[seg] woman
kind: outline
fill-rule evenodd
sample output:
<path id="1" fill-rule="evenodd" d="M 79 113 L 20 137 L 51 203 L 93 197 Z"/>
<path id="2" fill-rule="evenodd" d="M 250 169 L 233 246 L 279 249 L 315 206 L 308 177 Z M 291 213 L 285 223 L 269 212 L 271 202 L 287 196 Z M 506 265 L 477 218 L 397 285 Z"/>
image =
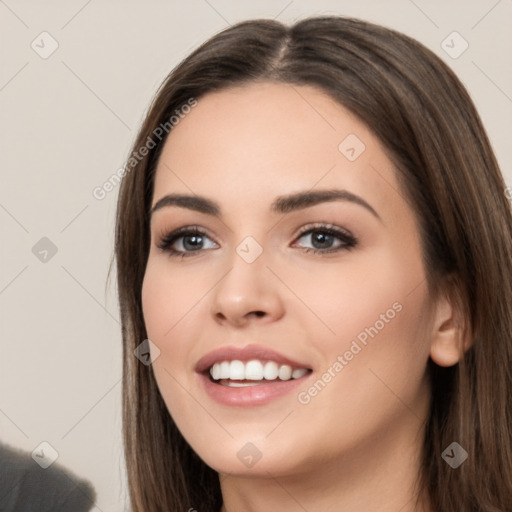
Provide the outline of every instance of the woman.
<path id="1" fill-rule="evenodd" d="M 268 20 L 245 21 L 216 35 L 187 57 L 165 80 L 151 106 L 128 161 L 119 197 L 116 233 L 116 255 L 124 347 L 124 437 L 131 497 L 134 511 L 202 510 L 230 512 L 267 510 L 512 511 L 511 363 L 512 221 L 504 183 L 480 119 L 464 87 L 442 61 L 417 42 L 393 31 L 355 19 L 319 17 L 300 21 L 290 27 Z"/>

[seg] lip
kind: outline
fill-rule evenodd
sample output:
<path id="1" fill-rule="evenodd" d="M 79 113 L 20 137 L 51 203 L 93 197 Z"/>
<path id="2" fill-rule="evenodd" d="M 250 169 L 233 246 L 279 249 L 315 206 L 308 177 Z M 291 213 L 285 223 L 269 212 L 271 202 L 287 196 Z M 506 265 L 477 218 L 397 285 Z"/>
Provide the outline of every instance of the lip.
<path id="1" fill-rule="evenodd" d="M 204 372 L 198 375 L 202 386 L 209 397 L 221 405 L 245 407 L 261 406 L 292 392 L 301 386 L 305 386 L 305 380 L 311 377 L 311 372 L 298 379 L 291 379 L 287 381 L 268 381 L 268 384 L 259 384 L 254 386 L 234 388 L 217 384 L 211 380 Z"/>
<path id="2" fill-rule="evenodd" d="M 198 374 L 201 386 L 210 398 L 223 405 L 245 407 L 263 405 L 268 403 L 291 392 L 295 389 L 304 384 L 305 379 L 309 378 L 312 373 L 311 367 L 307 364 L 283 355 L 272 349 L 259 345 L 252 344 L 244 347 L 226 346 L 210 352 L 201 358 L 195 366 L 195 370 Z M 208 369 L 215 363 L 226 361 L 239 360 L 243 362 L 247 362 L 254 359 L 265 361 L 273 361 L 280 365 L 290 365 L 293 369 L 304 368 L 310 370 L 307 374 L 297 379 L 291 379 L 287 381 L 269 381 L 265 383 L 260 382 L 253 386 L 234 388 L 218 384 L 211 380 Z"/>
<path id="3" fill-rule="evenodd" d="M 218 363 L 225 361 L 239 360 L 243 362 L 247 362 L 254 359 L 265 361 L 273 361 L 281 365 L 288 365 L 294 368 L 300 368 L 311 369 L 308 364 L 296 361 L 277 352 L 269 348 L 259 345 L 251 344 L 244 347 L 240 347 L 228 346 L 220 348 L 210 352 L 201 358 L 197 363 L 194 370 L 199 373 L 205 373 L 214 363 Z"/>

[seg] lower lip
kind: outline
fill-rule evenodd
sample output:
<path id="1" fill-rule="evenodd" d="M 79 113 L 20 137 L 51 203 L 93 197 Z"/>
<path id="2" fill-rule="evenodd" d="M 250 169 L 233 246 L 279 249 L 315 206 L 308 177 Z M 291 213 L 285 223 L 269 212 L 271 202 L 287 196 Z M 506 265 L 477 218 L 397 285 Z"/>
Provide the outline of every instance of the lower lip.
<path id="1" fill-rule="evenodd" d="M 271 381 L 267 384 L 258 384 L 253 386 L 241 387 L 232 387 L 216 384 L 210 378 L 203 374 L 198 375 L 206 392 L 212 399 L 221 404 L 231 406 L 251 406 L 264 405 L 285 395 L 290 393 L 302 384 L 311 375 L 310 373 L 298 379 L 291 379 L 287 381 Z"/>

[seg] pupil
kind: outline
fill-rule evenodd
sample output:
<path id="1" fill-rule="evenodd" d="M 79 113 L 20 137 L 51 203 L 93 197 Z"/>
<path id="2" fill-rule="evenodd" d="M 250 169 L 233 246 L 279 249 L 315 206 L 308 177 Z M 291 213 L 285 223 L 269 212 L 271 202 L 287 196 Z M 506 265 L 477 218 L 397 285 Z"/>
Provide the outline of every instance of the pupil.
<path id="1" fill-rule="evenodd" d="M 184 237 L 184 245 L 185 249 L 193 249 L 191 250 L 197 249 L 200 245 L 202 241 L 202 236 L 200 235 L 189 235 L 188 237 Z M 192 242 L 191 244 L 187 244 L 187 240 L 191 240 Z M 189 245 L 189 247 L 186 246 Z"/>
<path id="2" fill-rule="evenodd" d="M 319 248 L 325 248 L 324 245 L 328 246 L 331 238 L 332 238 L 331 235 L 320 232 L 318 232 L 313 238 L 313 243 L 318 242 L 319 244 L 323 246 Z"/>

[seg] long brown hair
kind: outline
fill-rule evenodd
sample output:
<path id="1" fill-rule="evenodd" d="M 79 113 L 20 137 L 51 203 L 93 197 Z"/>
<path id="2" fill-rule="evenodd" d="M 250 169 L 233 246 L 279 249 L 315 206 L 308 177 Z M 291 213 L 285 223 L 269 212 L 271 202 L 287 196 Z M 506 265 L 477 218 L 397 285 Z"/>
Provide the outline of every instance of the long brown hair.
<path id="1" fill-rule="evenodd" d="M 478 114 L 464 86 L 440 59 L 415 40 L 389 29 L 355 19 L 329 16 L 304 19 L 289 27 L 273 20 L 244 21 L 219 33 L 199 47 L 172 71 L 157 93 L 133 147 L 133 155 L 146 145 L 148 154 L 131 162 L 122 181 L 117 206 L 115 251 L 124 353 L 123 394 L 124 445 L 132 507 L 135 512 L 180 511 L 195 507 L 203 511 L 218 512 L 222 502 L 218 475 L 192 451 L 178 430 L 159 393 L 152 370 L 134 357 L 134 349 L 147 338 L 141 304 L 141 290 L 150 245 L 149 218 L 155 169 L 166 136 L 154 137 L 158 127 L 173 128 L 168 122 L 177 110 L 210 92 L 250 82 L 267 81 L 316 86 L 350 110 L 373 130 L 395 165 L 402 191 L 418 217 L 430 289 L 437 290 L 443 277 L 449 277 L 456 289 L 472 343 L 457 365 L 444 369 L 429 361 L 432 396 L 423 449 L 420 483 L 435 512 L 512 510 L 512 247 L 512 218 L 502 176 Z M 469 458 L 459 467 L 453 470 L 440 455 L 454 440 L 466 450 Z"/>

